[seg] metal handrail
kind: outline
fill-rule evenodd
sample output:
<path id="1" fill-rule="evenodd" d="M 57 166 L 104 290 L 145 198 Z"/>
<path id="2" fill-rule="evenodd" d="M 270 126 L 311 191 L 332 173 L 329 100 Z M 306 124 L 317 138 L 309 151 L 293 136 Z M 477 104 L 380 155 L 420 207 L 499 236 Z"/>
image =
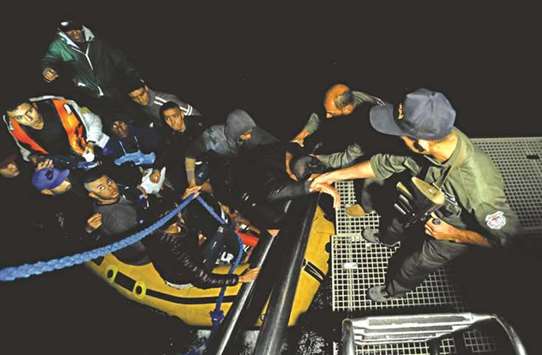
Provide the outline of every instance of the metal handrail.
<path id="1" fill-rule="evenodd" d="M 310 231 L 314 214 L 316 210 L 316 203 L 318 199 L 318 195 L 310 195 L 310 196 L 294 201 L 289 212 L 288 216 L 292 217 L 304 214 L 303 222 L 299 226 L 299 221 L 294 221 L 290 217 L 287 225 L 288 234 L 293 235 L 299 235 L 294 244 L 288 257 L 284 262 L 277 281 L 274 286 L 265 318 L 256 343 L 254 354 L 263 355 L 274 355 L 280 353 L 280 349 L 285 332 L 292 307 L 293 300 L 295 295 Z"/>
<path id="2" fill-rule="evenodd" d="M 254 289 L 256 282 L 250 282 L 242 285 L 240 290 L 219 329 L 214 333 L 212 333 L 208 342 L 208 346 L 205 352 L 207 354 L 214 354 L 219 355 L 223 354 L 232 338 L 235 338 L 235 335 L 239 329 L 239 320 Z M 274 241 L 278 237 L 274 237 L 261 228 L 260 238 L 256 252 L 259 254 L 253 255 L 250 267 L 262 267 L 272 246 Z"/>

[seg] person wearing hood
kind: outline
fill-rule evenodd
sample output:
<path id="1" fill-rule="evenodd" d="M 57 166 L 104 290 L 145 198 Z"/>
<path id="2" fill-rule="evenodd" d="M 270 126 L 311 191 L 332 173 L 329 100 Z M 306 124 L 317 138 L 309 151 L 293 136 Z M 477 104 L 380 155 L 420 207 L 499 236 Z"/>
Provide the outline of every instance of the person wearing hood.
<path id="1" fill-rule="evenodd" d="M 206 154 L 212 154 L 221 158 L 233 158 L 239 155 L 241 151 L 248 150 L 258 146 L 273 143 L 277 143 L 278 139 L 273 136 L 268 132 L 257 126 L 255 122 L 245 110 L 237 109 L 228 114 L 226 121 L 224 125 L 214 125 L 205 130 L 201 136 L 191 144 L 187 151 L 185 162 L 185 166 L 189 187 L 196 185 L 195 168 L 196 159 L 202 157 Z"/>
<path id="2" fill-rule="evenodd" d="M 113 47 L 98 37 L 87 27 L 75 21 L 67 20 L 59 22 L 57 36 L 50 44 L 45 55 L 41 60 L 42 77 L 48 83 L 53 82 L 63 75 L 72 82 L 76 89 L 73 93 L 79 100 L 86 99 L 85 103 L 97 111 L 101 109 L 93 106 L 103 106 L 103 110 L 98 112 L 102 115 L 112 108 L 112 102 L 121 102 L 125 99 L 123 83 L 140 77 L 135 68 L 121 51 Z"/>

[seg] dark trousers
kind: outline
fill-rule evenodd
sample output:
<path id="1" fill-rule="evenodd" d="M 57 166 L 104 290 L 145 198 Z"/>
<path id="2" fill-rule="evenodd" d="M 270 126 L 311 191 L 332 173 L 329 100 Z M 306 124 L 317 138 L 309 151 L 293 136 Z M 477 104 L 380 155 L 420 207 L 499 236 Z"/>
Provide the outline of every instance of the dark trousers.
<path id="1" fill-rule="evenodd" d="M 429 274 L 435 271 L 473 247 L 470 245 L 438 240 L 425 235 L 421 245 L 394 267 L 388 275 L 386 283 L 386 291 L 393 296 L 401 296 L 408 291 L 412 290 L 422 283 Z M 390 179 L 385 181 L 369 180 L 358 180 L 355 184 L 357 198 L 366 211 L 376 210 L 381 215 L 379 237 L 382 242 L 390 244 L 410 238 L 416 238 L 417 233 L 423 233 L 422 222 L 408 230 L 404 230 L 397 213 L 393 208 L 397 194 L 395 188 L 396 180 Z"/>
<path id="2" fill-rule="evenodd" d="M 423 242 L 421 248 L 415 251 L 404 259 L 399 268 L 388 279 L 386 285 L 386 291 L 393 296 L 401 296 L 406 292 L 415 288 L 424 281 L 424 280 L 430 273 L 434 272 L 452 260 L 461 255 L 473 247 L 467 244 L 463 244 L 439 240 L 427 236 Z"/>

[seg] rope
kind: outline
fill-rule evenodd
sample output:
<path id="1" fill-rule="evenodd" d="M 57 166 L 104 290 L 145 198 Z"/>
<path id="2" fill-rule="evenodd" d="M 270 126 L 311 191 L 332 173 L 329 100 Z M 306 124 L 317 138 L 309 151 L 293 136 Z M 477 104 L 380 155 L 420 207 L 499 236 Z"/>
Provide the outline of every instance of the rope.
<path id="1" fill-rule="evenodd" d="M 34 263 L 0 269 L 0 281 L 12 281 L 22 278 L 26 278 L 48 272 L 62 269 L 81 264 L 114 252 L 126 247 L 141 240 L 161 227 L 169 220 L 177 214 L 195 199 L 194 195 L 190 195 L 185 199 L 174 209 L 169 212 L 154 223 L 138 232 L 121 240 L 105 246 L 72 255 L 46 261 L 41 261 Z"/>
<path id="2" fill-rule="evenodd" d="M 224 314 L 221 308 L 227 287 L 223 286 L 220 291 L 219 295 L 216 301 L 215 308 L 214 310 L 210 312 L 212 323 L 211 335 L 218 330 L 219 325 L 221 324 L 224 318 Z M 239 249 L 236 257 L 230 268 L 229 273 L 231 275 L 240 263 L 243 249 L 243 244 L 238 234 L 234 231 Z M 225 225 L 228 223 L 220 217 L 199 195 L 196 199 L 220 224 Z M 206 348 L 206 341 L 201 348 L 193 349 L 187 354 L 191 355 L 201 353 L 202 348 Z"/>

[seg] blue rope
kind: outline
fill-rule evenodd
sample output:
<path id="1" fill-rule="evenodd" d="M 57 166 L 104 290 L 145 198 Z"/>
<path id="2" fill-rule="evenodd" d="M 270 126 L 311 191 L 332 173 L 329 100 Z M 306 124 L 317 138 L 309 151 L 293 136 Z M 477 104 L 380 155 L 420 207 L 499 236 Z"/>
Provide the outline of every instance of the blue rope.
<path id="1" fill-rule="evenodd" d="M 185 199 L 174 209 L 169 212 L 153 224 L 130 236 L 106 246 L 64 257 L 47 261 L 41 261 L 34 263 L 0 269 L 0 281 L 11 281 L 22 278 L 27 278 L 31 276 L 38 275 L 43 273 L 61 269 L 84 263 L 111 253 L 126 247 L 141 240 L 161 227 L 169 220 L 177 214 L 195 199 L 194 195 L 190 195 Z"/>
<path id="2" fill-rule="evenodd" d="M 221 309 L 226 290 L 226 286 L 223 286 L 217 299 L 215 309 L 211 313 L 211 317 L 213 325 L 212 332 L 216 330 L 225 317 Z M 243 249 L 243 243 L 238 235 L 234 230 L 239 249 L 236 258 L 230 267 L 229 274 L 233 273 L 240 263 L 241 258 Z M 208 205 L 200 196 L 196 197 L 198 201 L 220 224 L 225 225 L 228 223 L 223 219 L 215 212 L 213 208 Z"/>

